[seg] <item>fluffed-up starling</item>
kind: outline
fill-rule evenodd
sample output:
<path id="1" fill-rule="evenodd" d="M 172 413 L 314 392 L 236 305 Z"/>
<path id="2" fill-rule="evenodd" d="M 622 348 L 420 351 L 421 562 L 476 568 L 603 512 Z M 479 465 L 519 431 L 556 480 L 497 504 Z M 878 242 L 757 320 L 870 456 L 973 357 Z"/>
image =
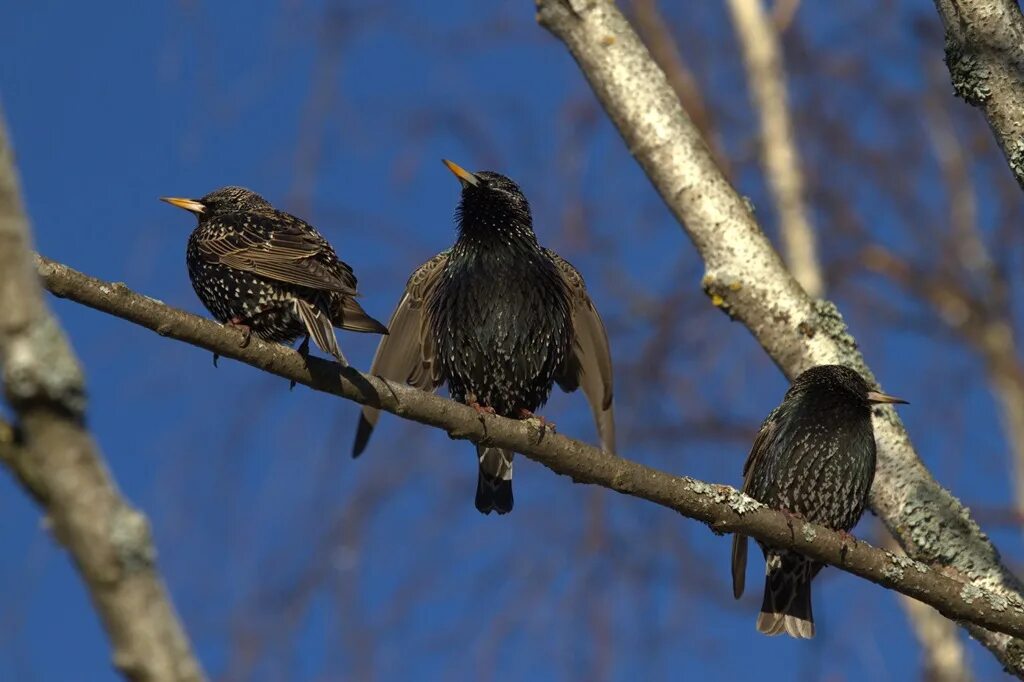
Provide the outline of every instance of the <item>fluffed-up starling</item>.
<path id="1" fill-rule="evenodd" d="M 487 171 L 472 173 L 447 160 L 444 165 L 461 181 L 462 189 L 456 216 L 458 236 L 454 246 L 429 260 L 412 274 L 390 322 L 391 335 L 381 340 L 369 372 L 431 391 L 446 381 L 451 397 L 480 411 L 515 418 L 529 418 L 547 400 L 555 381 L 568 393 L 582 387 L 593 413 L 602 447 L 614 452 L 613 380 L 610 354 L 605 328 L 576 269 L 552 251 L 539 245 L 533 229 L 530 207 L 521 189 L 506 176 Z M 475 504 L 479 512 L 504 514 L 512 510 L 512 451 L 478 445 L 479 473 Z M 361 454 L 379 417 L 379 410 L 363 407 L 352 456 Z"/>
<path id="2" fill-rule="evenodd" d="M 875 403 L 907 403 L 901 399 L 872 390 L 858 372 L 844 366 L 824 365 L 810 368 L 796 378 L 781 403 L 763 422 L 744 467 L 743 492 L 768 506 L 795 514 L 808 521 L 847 533 L 856 525 L 864 510 L 875 473 L 876 449 L 870 410 Z M 772 549 L 761 544 L 766 562 L 765 589 L 756 629 L 771 636 L 784 632 L 796 638 L 810 638 L 815 635 L 811 603 L 811 581 L 824 565 L 793 551 Z M 734 597 L 739 598 L 744 589 L 748 537 L 738 534 L 733 538 L 732 571 Z"/>
<path id="3" fill-rule="evenodd" d="M 335 357 L 343 366 L 347 365 L 334 333 L 334 326 L 353 331 L 386 334 L 387 328 L 367 314 L 355 300 L 357 280 L 351 268 L 339 259 L 330 244 L 313 226 L 290 214 L 277 210 L 259 195 L 245 188 L 229 186 L 217 190 L 199 199 L 165 197 L 161 200 L 196 214 L 198 225 L 188 239 L 186 258 L 189 275 L 195 291 L 205 306 L 218 321 L 239 327 L 265 340 L 289 344 L 304 335 L 303 351 L 310 337 L 325 352 Z"/>

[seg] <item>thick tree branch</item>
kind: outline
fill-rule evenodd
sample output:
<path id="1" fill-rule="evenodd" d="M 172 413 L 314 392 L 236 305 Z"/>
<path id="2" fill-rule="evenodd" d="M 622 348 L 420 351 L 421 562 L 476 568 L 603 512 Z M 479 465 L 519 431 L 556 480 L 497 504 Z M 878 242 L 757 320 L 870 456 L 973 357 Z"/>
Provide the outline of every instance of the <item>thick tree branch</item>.
<path id="1" fill-rule="evenodd" d="M 971 105 L 981 108 L 1011 169 L 1019 184 L 1024 188 L 1024 17 L 1016 0 L 934 0 L 945 29 L 945 47 L 946 61 L 955 93 Z"/>
<path id="2" fill-rule="evenodd" d="M 155 566 L 155 553 L 146 518 L 122 498 L 104 464 L 98 448 L 83 425 L 85 405 L 84 381 L 78 363 L 58 324 L 46 306 L 32 262 L 28 223 L 21 206 L 20 191 L 5 128 L 0 120 L 0 274 L 0 381 L 18 424 L 0 423 L 0 459 L 44 509 L 56 538 L 70 552 L 111 641 L 114 664 L 128 679 L 149 682 L 190 682 L 204 679 Z"/>
<path id="3" fill-rule="evenodd" d="M 304 360 L 300 354 L 284 346 L 254 339 L 242 348 L 242 333 L 130 291 L 126 286 L 98 280 L 39 256 L 38 269 L 46 288 L 57 295 L 132 322 L 168 337 L 183 341 L 321 391 L 379 408 L 402 417 L 445 430 L 453 438 L 512 449 L 577 482 L 598 485 L 661 505 L 707 524 L 717 533 L 740 532 L 782 548 L 791 548 L 929 604 L 952 619 L 968 621 L 1015 636 L 1024 636 L 1024 603 L 972 585 L 916 562 L 767 508 L 730 487 L 672 475 L 608 453 L 596 447 L 556 434 L 542 431 L 536 423 L 481 415 L 465 405 L 401 384 L 364 374 L 315 357 Z"/>
<path id="4" fill-rule="evenodd" d="M 809 218 L 804 193 L 804 178 L 790 117 L 781 47 L 774 23 L 765 11 L 761 0 L 729 0 L 728 4 L 742 52 L 748 87 L 761 127 L 760 143 L 762 163 L 766 180 L 777 210 L 783 251 L 791 272 L 810 297 L 818 298 L 824 294 L 824 279 L 818 259 L 815 233 Z"/>
<path id="5" fill-rule="evenodd" d="M 709 145 L 716 162 L 726 175 L 730 174 L 728 158 L 722 146 L 713 115 L 703 97 L 697 79 L 684 61 L 672 32 L 658 6 L 658 0 L 630 0 L 637 29 L 650 49 L 652 56 L 665 73 L 671 86 L 679 98 L 681 103 Z"/>
<path id="6" fill-rule="evenodd" d="M 719 172 L 703 142 L 662 73 L 611 0 L 538 0 L 538 22 L 566 44 L 629 148 L 701 254 L 707 268 L 703 285 L 713 304 L 745 324 L 788 377 L 792 378 L 811 365 L 839 362 L 856 368 L 870 380 L 872 376 L 834 304 L 809 298 L 785 268 L 742 200 Z M 942 566 L 969 581 L 1015 602 L 1020 599 L 1021 584 L 1002 564 L 996 550 L 959 501 L 937 483 L 918 458 L 903 425 L 892 409 L 875 414 L 875 433 L 880 451 L 871 505 L 910 556 L 926 563 Z M 1024 642 L 972 627 L 970 632 L 994 653 L 1007 669 L 1024 676 Z"/>

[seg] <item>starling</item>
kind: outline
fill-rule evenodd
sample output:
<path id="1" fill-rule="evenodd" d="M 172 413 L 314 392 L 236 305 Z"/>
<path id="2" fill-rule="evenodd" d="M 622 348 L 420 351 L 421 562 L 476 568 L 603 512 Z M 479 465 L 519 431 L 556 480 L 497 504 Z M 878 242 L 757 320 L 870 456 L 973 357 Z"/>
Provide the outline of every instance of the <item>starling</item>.
<path id="1" fill-rule="evenodd" d="M 614 451 L 611 360 L 605 328 L 576 269 L 552 251 L 540 246 L 533 230 L 530 207 L 521 189 L 506 176 L 487 171 L 472 173 L 447 160 L 445 164 L 463 185 L 456 215 L 458 237 L 454 246 L 429 260 L 412 274 L 390 322 L 391 335 L 381 340 L 369 372 L 431 391 L 446 381 L 451 397 L 482 412 L 526 420 L 545 403 L 555 382 L 568 393 L 582 387 L 592 411 L 603 448 Z M 475 504 L 480 513 L 508 513 L 512 508 L 512 451 L 478 445 L 479 472 Z M 354 444 L 353 457 L 363 452 L 380 412 L 364 406 Z"/>
<path id="2" fill-rule="evenodd" d="M 192 285 L 204 305 L 219 322 L 243 328 L 247 336 L 252 333 L 267 341 L 289 344 L 304 335 L 303 351 L 307 350 L 309 338 L 343 365 L 348 366 L 335 337 L 334 326 L 354 331 L 387 334 L 387 328 L 367 314 L 355 300 L 357 280 L 349 266 L 340 260 L 328 242 L 315 228 L 299 218 L 276 209 L 259 195 L 247 189 L 230 186 L 215 191 L 199 199 L 163 198 L 166 202 L 194 213 L 199 223 L 188 239 L 186 261 Z"/>
<path id="3" fill-rule="evenodd" d="M 810 368 L 796 378 L 781 403 L 763 422 L 744 467 L 743 492 L 768 506 L 798 515 L 807 521 L 845 532 L 851 531 L 863 513 L 875 473 L 876 451 L 870 408 L 875 403 L 902 403 L 906 401 L 872 390 L 858 372 L 840 365 L 823 365 Z M 770 636 L 784 632 L 796 638 L 812 638 L 814 633 L 811 599 L 811 581 L 824 565 L 795 552 L 762 546 L 766 562 L 765 589 L 756 629 Z M 733 541 L 732 558 L 733 593 L 737 599 L 743 594 L 747 552 L 747 536 L 736 534 Z"/>

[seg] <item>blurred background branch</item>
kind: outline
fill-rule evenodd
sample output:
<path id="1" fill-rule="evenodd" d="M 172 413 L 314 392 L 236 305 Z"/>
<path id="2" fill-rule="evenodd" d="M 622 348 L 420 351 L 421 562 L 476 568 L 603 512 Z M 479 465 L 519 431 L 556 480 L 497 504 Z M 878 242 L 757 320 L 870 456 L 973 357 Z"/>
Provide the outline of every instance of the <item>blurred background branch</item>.
<path id="1" fill-rule="evenodd" d="M 817 241 L 805 201 L 803 172 L 789 111 L 783 53 L 775 23 L 765 10 L 761 0 L 729 0 L 728 4 L 743 58 L 750 95 L 760 123 L 760 149 L 766 183 L 770 187 L 778 216 L 783 256 L 793 276 L 811 298 L 821 298 L 825 292 L 825 284 L 817 252 Z"/>
<path id="2" fill-rule="evenodd" d="M 28 220 L 22 206 L 13 148 L 4 123 L 0 118 L 0 273 L 0 363 L 4 393 L 15 420 L 12 424 L 0 421 L 0 459 L 42 509 L 54 538 L 67 549 L 77 568 L 111 642 L 113 664 L 128 679 L 143 682 L 195 682 L 204 678 L 157 569 L 148 520 L 121 497 L 84 422 L 86 404 L 84 380 L 79 364 L 59 325 L 46 307 L 32 262 Z"/>
<path id="3" fill-rule="evenodd" d="M 930 607 L 918 601 L 900 595 L 899 601 L 908 618 L 911 627 L 917 638 L 923 652 L 922 673 L 921 678 L 926 682 L 971 682 L 974 678 L 970 671 L 963 645 L 959 637 L 956 623 L 948 619 Z M 905 556 L 905 553 L 890 536 L 884 546 L 898 556 Z"/>

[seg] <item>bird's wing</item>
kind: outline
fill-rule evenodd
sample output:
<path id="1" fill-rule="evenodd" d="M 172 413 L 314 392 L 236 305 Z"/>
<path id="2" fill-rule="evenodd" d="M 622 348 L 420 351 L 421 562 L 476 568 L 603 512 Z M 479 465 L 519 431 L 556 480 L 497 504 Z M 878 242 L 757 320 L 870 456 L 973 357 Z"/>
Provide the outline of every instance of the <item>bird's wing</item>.
<path id="1" fill-rule="evenodd" d="M 756 467 L 758 463 L 770 446 L 775 437 L 778 424 L 778 414 L 779 408 L 775 408 L 763 422 L 751 448 L 742 470 L 744 477 L 743 492 L 747 492 L 750 480 L 750 474 Z"/>
<path id="2" fill-rule="evenodd" d="M 224 219 L 235 221 L 231 231 L 197 238 L 199 253 L 207 260 L 283 282 L 314 289 L 356 295 L 355 279 L 350 268 L 339 261 L 327 241 L 305 222 L 288 214 L 277 212 L 264 214 L 247 213 L 228 216 Z M 329 267 L 328 263 L 336 263 L 339 267 Z"/>
<path id="3" fill-rule="evenodd" d="M 410 276 L 404 293 L 388 324 L 389 334 L 381 339 L 368 373 L 408 384 L 427 391 L 434 391 L 443 380 L 440 364 L 437 359 L 426 310 L 427 301 L 439 280 L 449 256 L 447 251 L 439 254 L 420 267 Z M 357 457 L 364 450 L 379 416 L 379 409 L 363 406 L 353 448 L 353 457 Z"/>
<path id="4" fill-rule="evenodd" d="M 348 364 L 338 345 L 331 319 L 322 306 L 297 298 L 292 302 L 296 312 L 301 320 L 309 335 L 320 349 L 334 356 L 342 366 L 347 366 Z"/>
<path id="5" fill-rule="evenodd" d="M 743 468 L 744 480 L 742 491 L 748 493 L 753 471 L 757 468 L 760 460 L 771 445 L 777 429 L 777 407 L 764 421 L 755 439 Z M 740 534 L 734 534 L 732 549 L 731 567 L 734 597 L 738 600 L 744 592 L 748 541 L 747 536 Z"/>
<path id="6" fill-rule="evenodd" d="M 613 375 L 610 351 L 605 327 L 594 305 L 587 292 L 583 278 L 571 264 L 552 251 L 548 251 L 566 286 L 569 296 L 574 334 L 574 346 L 556 377 L 560 387 L 567 392 L 582 388 L 593 413 L 602 447 L 609 452 L 615 452 L 615 432 L 613 398 Z"/>

